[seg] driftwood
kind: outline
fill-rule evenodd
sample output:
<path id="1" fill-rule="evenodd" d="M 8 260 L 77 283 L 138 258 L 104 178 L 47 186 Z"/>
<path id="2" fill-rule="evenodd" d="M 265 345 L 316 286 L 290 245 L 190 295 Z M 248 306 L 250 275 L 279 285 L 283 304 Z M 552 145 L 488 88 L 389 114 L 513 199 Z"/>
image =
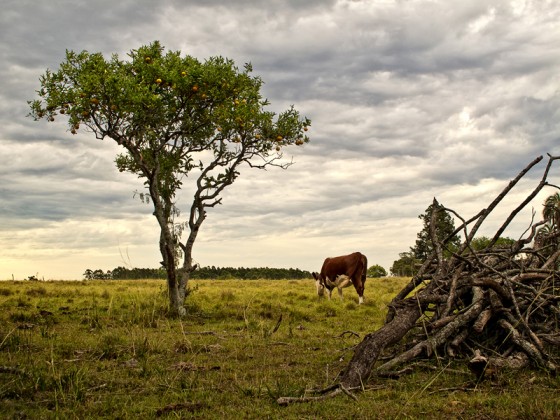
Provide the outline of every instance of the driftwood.
<path id="1" fill-rule="evenodd" d="M 374 375 L 389 377 L 399 368 L 420 358 L 458 358 L 464 361 L 479 380 L 497 369 L 533 367 L 555 373 L 560 362 L 560 274 L 558 270 L 560 260 L 559 241 L 560 233 L 556 230 L 545 234 L 538 229 L 545 222 L 532 223 L 520 239 L 504 248 L 495 244 L 516 215 L 546 186 L 558 187 L 547 182 L 552 163 L 560 158 L 550 156 L 540 182 L 521 204 L 515 208 L 496 232 L 487 249 L 474 251 L 470 244 L 488 216 L 526 174 L 544 158 L 539 157 L 522 170 L 490 204 L 469 220 L 465 220 L 452 210 L 439 205 L 435 199 L 433 208 L 452 212 L 462 223 L 447 240 L 437 241 L 434 222 L 430 224 L 433 252 L 409 283 L 396 295 L 390 304 L 385 324 L 378 330 L 366 335 L 361 343 L 356 346 L 352 359 L 338 377 L 338 382 L 329 388 L 327 395 L 336 395 L 364 388 L 366 382 Z M 459 233 L 463 233 L 464 241 L 458 251 L 447 248 L 447 241 Z M 278 401 L 284 404 L 292 402 L 283 398 Z"/>

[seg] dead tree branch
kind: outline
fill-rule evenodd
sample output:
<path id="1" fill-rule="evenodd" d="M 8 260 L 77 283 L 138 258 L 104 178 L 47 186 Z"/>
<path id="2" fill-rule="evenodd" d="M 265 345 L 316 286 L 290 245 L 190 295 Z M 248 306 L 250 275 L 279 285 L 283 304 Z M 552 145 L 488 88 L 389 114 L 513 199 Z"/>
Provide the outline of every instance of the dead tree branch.
<path id="1" fill-rule="evenodd" d="M 472 242 L 487 218 L 527 173 L 542 161 L 539 156 L 520 172 L 488 206 L 470 219 L 463 219 L 454 211 L 446 208 L 462 221 L 451 237 L 462 232 L 464 243 L 449 256 L 448 239 L 438 241 L 435 229 L 435 211 L 441 211 L 442 206 L 434 199 L 430 230 L 434 251 L 411 280 L 391 301 L 384 326 L 369 334 L 356 347 L 352 358 L 339 377 L 339 381 L 328 395 L 337 395 L 349 389 L 363 389 L 365 383 L 375 374 L 386 377 L 398 372 L 407 372 L 407 366 L 421 358 L 437 356 L 439 363 L 445 358 L 454 358 L 465 362 L 480 381 L 489 372 L 505 368 L 517 369 L 531 367 L 556 373 L 560 362 L 560 227 L 554 226 L 553 230 L 541 228 L 546 222 L 531 223 L 522 236 L 510 246 L 497 247 L 498 240 L 515 217 L 549 184 L 547 179 L 554 162 L 560 158 L 551 155 L 539 183 L 508 216 L 492 237 L 486 250 L 474 250 Z"/>

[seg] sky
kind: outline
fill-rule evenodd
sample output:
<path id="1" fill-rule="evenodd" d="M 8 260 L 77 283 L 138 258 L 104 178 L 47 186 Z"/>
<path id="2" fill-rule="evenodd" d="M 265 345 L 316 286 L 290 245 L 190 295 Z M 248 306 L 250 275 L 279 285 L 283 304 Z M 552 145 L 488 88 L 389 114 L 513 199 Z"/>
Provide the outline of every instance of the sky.
<path id="1" fill-rule="evenodd" d="M 223 194 L 223 205 L 209 210 L 194 248 L 193 259 L 203 266 L 280 267 L 319 271 L 324 258 L 360 251 L 368 257 L 369 265 L 379 264 L 388 271 L 400 253 L 409 251 L 423 225 L 419 217 L 435 199 L 467 220 L 489 204 L 521 170 L 541 154 L 545 159 L 528 173 L 480 229 L 480 235 L 493 236 L 513 209 L 527 197 L 540 181 L 549 155 L 560 155 L 560 4 L 557 0 L 471 1 L 432 0 L 240 1 L 54 0 L 48 1 L 4 0 L 0 22 L 0 280 L 25 278 L 34 275 L 41 279 L 82 279 L 85 270 L 159 266 L 159 230 L 151 209 L 133 194 L 143 189 L 141 179 L 117 171 L 113 160 L 121 150 L 111 139 L 97 140 L 85 131 L 73 137 L 62 120 L 51 123 L 30 119 L 27 101 L 36 99 L 40 76 L 46 69 L 57 70 L 67 50 L 97 52 L 126 59 L 129 51 L 158 39 L 165 48 L 204 60 L 215 55 L 233 59 L 240 68 L 249 61 L 264 83 L 262 94 L 270 100 L 270 111 L 280 112 L 292 105 L 311 121 L 309 145 L 285 149 L 285 156 L 295 162 L 288 170 L 244 168 L 238 180 Z M 543 199 L 557 191 L 552 185 L 539 194 L 511 223 L 504 235 L 518 239 L 534 221 L 541 220 Z M 190 204 L 188 185 L 178 201 L 185 214 Z M 550 183 L 560 185 L 560 172 L 556 164 L 548 175 Z"/>

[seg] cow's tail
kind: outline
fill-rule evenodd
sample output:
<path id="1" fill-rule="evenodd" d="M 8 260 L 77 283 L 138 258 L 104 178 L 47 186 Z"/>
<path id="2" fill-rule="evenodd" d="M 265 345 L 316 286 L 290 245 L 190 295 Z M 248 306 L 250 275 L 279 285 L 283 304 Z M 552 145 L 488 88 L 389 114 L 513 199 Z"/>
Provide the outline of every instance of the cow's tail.
<path id="1" fill-rule="evenodd" d="M 362 274 L 361 278 L 362 280 L 362 284 L 365 284 L 367 273 L 368 266 L 367 265 L 367 258 L 366 256 L 362 254 L 361 256 L 362 266 Z"/>

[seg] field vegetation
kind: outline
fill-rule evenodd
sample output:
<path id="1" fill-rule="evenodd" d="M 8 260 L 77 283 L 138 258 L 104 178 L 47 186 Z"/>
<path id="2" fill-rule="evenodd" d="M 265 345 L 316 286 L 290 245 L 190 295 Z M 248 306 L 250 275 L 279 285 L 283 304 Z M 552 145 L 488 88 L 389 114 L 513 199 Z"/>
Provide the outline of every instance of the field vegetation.
<path id="1" fill-rule="evenodd" d="M 182 319 L 169 317 L 166 285 L 164 280 L 47 282 L 27 281 L 0 281 L 0 417 L 13 419 L 24 418 L 301 418 L 560 418 L 559 379 L 537 371 L 499 372 L 490 379 L 477 383 L 463 363 L 440 365 L 433 361 L 417 363 L 412 373 L 397 380 L 373 376 L 356 401 L 343 395 L 336 398 L 281 407 L 277 403 L 278 397 L 303 395 L 307 389 L 326 387 L 334 382 L 353 354 L 353 349 L 366 335 L 382 325 L 390 301 L 410 279 L 391 277 L 367 280 L 365 305 L 358 305 L 354 290 L 345 288 L 345 300 L 318 300 L 312 280 L 192 280 L 187 300 L 187 316 Z"/>

